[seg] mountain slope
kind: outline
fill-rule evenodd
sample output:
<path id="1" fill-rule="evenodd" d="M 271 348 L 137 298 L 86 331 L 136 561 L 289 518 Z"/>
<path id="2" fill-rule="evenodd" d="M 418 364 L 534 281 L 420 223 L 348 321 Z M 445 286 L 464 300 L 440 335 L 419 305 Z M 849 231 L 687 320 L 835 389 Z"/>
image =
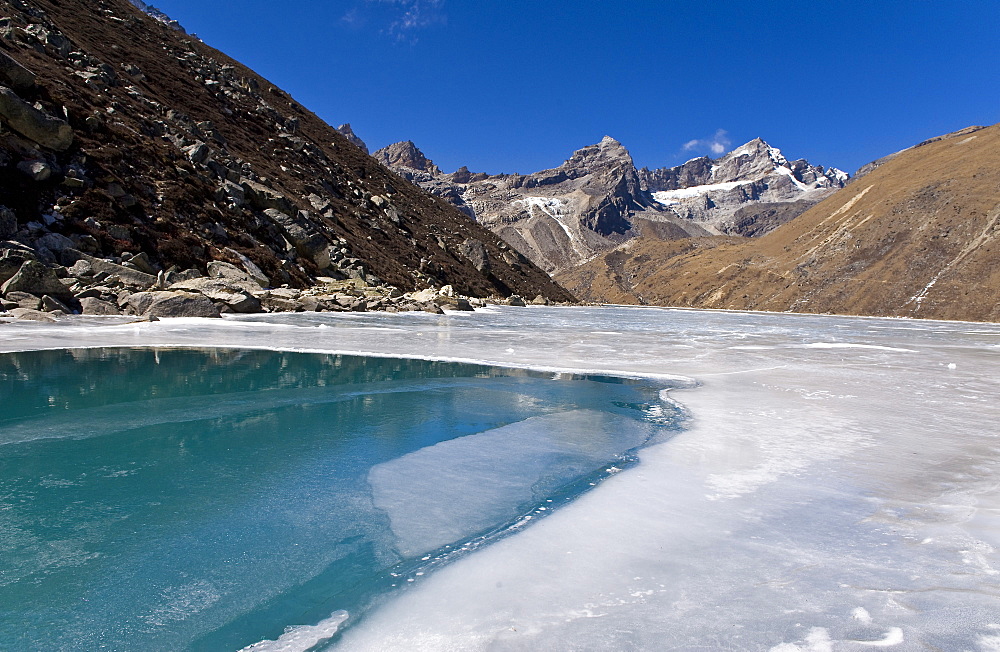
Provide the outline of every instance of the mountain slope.
<path id="1" fill-rule="evenodd" d="M 673 168 L 637 170 L 626 147 L 607 136 L 601 142 L 579 149 L 559 167 L 526 175 L 511 174 L 491 175 L 470 173 L 465 167 L 446 175 L 411 142 L 396 143 L 373 154 L 383 164 L 417 185 L 451 202 L 549 272 L 565 271 L 633 238 L 672 239 L 722 233 L 757 236 L 791 219 L 847 181 L 846 173 L 809 165 L 805 160 L 790 162 L 759 138 L 718 159 L 702 157 Z"/>
<path id="2" fill-rule="evenodd" d="M 0 25 L 0 50 L 38 76 L 34 83 L 7 90 L 8 108 L 41 107 L 41 118 L 70 126 L 72 144 L 41 142 L 6 112 L 0 115 L 6 130 L 0 137 L 0 202 L 11 216 L 0 221 L 0 240 L 12 239 L 33 248 L 44 262 L 71 264 L 74 250 L 121 263 L 143 252 L 153 271 L 192 266 L 202 271 L 213 258 L 242 266 L 244 257 L 262 270 L 273 284 L 310 285 L 317 276 L 352 277 L 407 289 L 450 284 L 463 293 L 479 296 L 514 293 L 565 300 L 572 298 L 522 256 L 450 205 L 403 182 L 286 94 L 242 65 L 176 29 L 142 13 L 127 0 L 10 0 L 8 16 Z M 0 84 L 14 84 L 0 74 Z"/>
<path id="3" fill-rule="evenodd" d="M 975 320 L 1000 322 L 1000 124 L 988 128 L 963 130 L 900 152 L 791 222 L 758 239 L 706 238 L 664 243 L 634 241 L 557 278 L 585 299 L 660 305 Z"/>

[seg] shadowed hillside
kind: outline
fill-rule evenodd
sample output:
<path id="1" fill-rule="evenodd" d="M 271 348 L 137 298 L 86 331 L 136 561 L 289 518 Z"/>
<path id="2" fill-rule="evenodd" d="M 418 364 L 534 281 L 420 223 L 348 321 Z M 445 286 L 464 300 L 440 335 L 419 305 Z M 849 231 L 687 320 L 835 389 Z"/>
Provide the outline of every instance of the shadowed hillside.
<path id="1" fill-rule="evenodd" d="M 8 0 L 0 13 L 0 123 L 0 239 L 19 261 L 32 256 L 51 268 L 70 267 L 83 255 L 150 274 L 189 269 L 205 274 L 207 262 L 217 260 L 266 275 L 265 285 L 309 286 L 318 276 L 412 289 L 450 284 L 456 291 L 475 296 L 520 294 L 566 301 L 572 297 L 529 261 L 458 210 L 395 176 L 275 85 L 194 38 L 141 12 L 126 0 Z"/>

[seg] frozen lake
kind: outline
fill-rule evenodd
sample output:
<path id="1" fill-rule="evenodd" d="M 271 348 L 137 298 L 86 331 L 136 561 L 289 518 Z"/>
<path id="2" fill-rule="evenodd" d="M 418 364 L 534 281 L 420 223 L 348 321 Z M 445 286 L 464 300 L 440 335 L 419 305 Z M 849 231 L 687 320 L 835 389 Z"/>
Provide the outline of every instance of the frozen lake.
<path id="1" fill-rule="evenodd" d="M 414 579 L 361 618 L 350 620 L 330 645 L 344 650 L 668 650 L 999 650 L 1000 631 L 1000 325 L 632 308 L 494 308 L 470 314 L 276 315 L 214 321 L 178 320 L 129 325 L 4 324 L 0 351 L 99 346 L 219 347 L 424 358 L 562 373 L 623 375 L 678 388 L 662 399 L 677 401 L 689 415 L 683 431 L 637 451 L 638 464 L 610 476 L 544 519 Z M 305 626 L 265 649 L 308 649 L 341 623 L 333 604 L 327 618 L 285 623 Z M 384 468 L 383 480 L 406 472 L 416 481 L 423 459 Z M 400 526 L 410 542 L 419 542 L 432 532 L 413 522 Z M 379 509 L 389 515 L 400 496 L 389 490 Z"/>

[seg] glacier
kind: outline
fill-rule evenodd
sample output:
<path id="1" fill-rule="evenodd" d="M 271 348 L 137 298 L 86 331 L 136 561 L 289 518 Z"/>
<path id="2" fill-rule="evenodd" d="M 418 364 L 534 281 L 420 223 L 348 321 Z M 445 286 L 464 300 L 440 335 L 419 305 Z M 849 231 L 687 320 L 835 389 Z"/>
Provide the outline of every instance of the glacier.
<path id="1" fill-rule="evenodd" d="M 76 318 L 57 324 L 4 324 L 0 352 L 79 347 L 133 346 L 253 348 L 474 362 L 560 373 L 599 374 L 656 379 L 677 388 L 663 394 L 687 412 L 686 428 L 670 439 L 639 450 L 636 464 L 520 531 L 414 579 L 381 605 L 345 627 L 326 645 L 307 635 L 308 644 L 346 650 L 731 649 L 781 652 L 839 650 L 1000 650 L 1000 324 L 626 307 L 493 307 L 473 313 L 295 314 L 122 323 L 113 318 Z M 393 470 L 419 477 L 423 454 L 391 462 L 371 478 L 389 515 L 399 499 L 390 482 Z M 478 505 L 490 505 L 490 487 L 465 487 L 461 513 L 473 519 Z M 400 524 L 415 551 L 438 543 L 420 522 Z M 330 619 L 338 624 L 343 617 L 332 605 Z"/>

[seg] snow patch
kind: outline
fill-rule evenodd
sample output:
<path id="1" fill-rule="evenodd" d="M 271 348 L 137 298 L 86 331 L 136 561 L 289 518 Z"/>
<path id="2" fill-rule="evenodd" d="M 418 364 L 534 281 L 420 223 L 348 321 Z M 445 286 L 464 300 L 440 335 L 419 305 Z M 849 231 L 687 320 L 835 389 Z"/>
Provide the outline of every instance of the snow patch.
<path id="1" fill-rule="evenodd" d="M 731 190 L 742 185 L 747 185 L 753 183 L 753 181 L 736 181 L 713 184 L 707 184 L 680 189 L 667 191 L 659 191 L 652 193 L 654 200 L 661 204 L 666 205 L 678 204 L 681 200 L 695 197 L 712 192 Z"/>

